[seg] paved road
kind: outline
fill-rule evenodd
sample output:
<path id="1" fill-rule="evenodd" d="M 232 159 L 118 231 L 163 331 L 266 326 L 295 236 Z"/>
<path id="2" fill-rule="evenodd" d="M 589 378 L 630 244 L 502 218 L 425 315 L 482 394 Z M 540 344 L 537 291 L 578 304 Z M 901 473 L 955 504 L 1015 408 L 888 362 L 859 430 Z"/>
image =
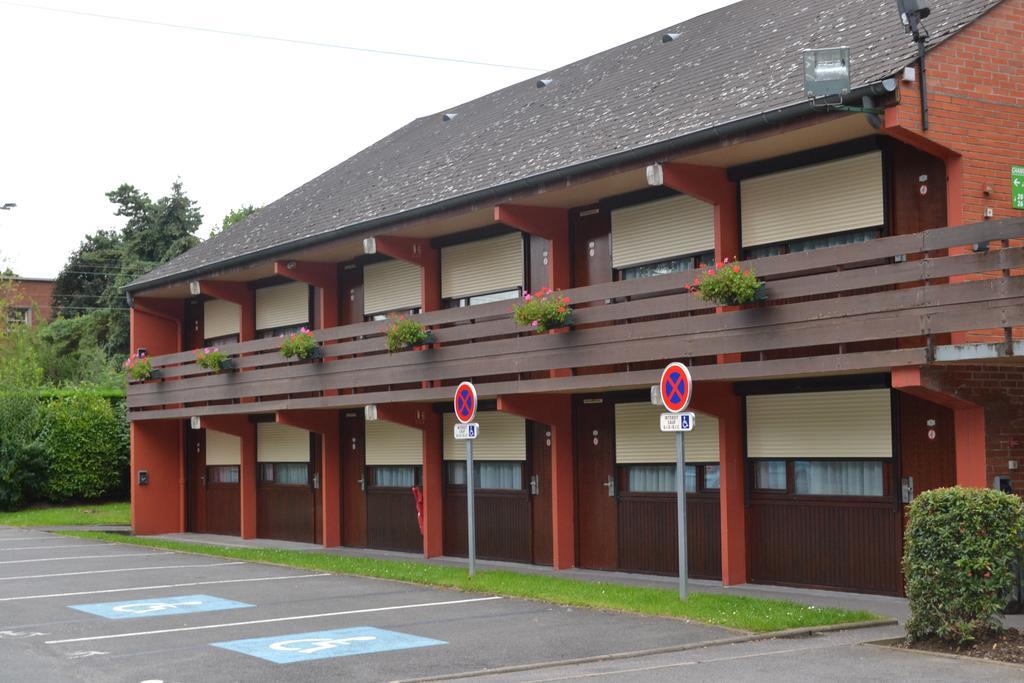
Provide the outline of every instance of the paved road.
<path id="1" fill-rule="evenodd" d="M 355 681 L 399 680 L 582 658 L 733 637 L 735 632 L 678 621 L 555 607 L 529 601 L 445 591 L 387 581 L 338 576 L 186 554 L 66 538 L 35 531 L 0 527 L 0 681 L 183 681 L 204 680 L 291 681 L 333 678 Z M 750 679 L 892 678 L 902 674 L 932 680 L 1020 680 L 1021 670 L 882 650 L 855 643 L 870 636 L 863 631 L 804 639 L 748 643 L 660 655 L 501 673 L 483 679 L 528 681 L 578 677 L 609 680 Z"/>

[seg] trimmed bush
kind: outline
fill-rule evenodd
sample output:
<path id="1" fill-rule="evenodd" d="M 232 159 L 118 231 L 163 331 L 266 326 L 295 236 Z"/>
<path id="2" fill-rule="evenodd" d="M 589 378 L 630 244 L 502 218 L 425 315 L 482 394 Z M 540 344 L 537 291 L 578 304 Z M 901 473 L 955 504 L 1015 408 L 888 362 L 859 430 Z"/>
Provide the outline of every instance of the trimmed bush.
<path id="1" fill-rule="evenodd" d="M 93 393 L 81 392 L 58 398 L 47 404 L 44 413 L 41 440 L 47 454 L 47 478 L 45 493 L 50 500 L 57 502 L 73 499 L 97 499 L 121 489 L 129 458 L 128 431 L 123 412 L 115 409 L 109 401 Z"/>
<path id="2" fill-rule="evenodd" d="M 23 506 L 35 498 L 45 477 L 45 452 L 38 439 L 40 420 L 40 405 L 36 397 L 27 391 L 13 392 L 0 393 L 0 510 L 10 510 Z"/>
<path id="3" fill-rule="evenodd" d="M 937 638 L 959 646 L 967 645 L 980 635 L 1002 629 L 997 616 L 1006 603 L 1014 582 L 1014 564 L 1021 554 L 1024 528 L 1024 507 L 1020 498 L 993 490 L 955 487 L 931 490 L 920 494 L 910 506 L 905 538 L 903 568 L 912 616 L 905 626 L 910 640 Z"/>

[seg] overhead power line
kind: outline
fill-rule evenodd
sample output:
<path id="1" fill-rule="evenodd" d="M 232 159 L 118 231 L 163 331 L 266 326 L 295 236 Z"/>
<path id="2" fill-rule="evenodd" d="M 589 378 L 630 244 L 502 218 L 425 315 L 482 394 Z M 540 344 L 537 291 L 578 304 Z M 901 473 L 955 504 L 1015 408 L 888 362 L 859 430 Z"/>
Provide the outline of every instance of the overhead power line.
<path id="1" fill-rule="evenodd" d="M 75 15 L 101 19 L 207 33 L 301 45 L 338 49 L 349 51 L 450 63 L 537 72 L 546 71 L 539 68 L 417 53 L 354 46 L 328 42 L 284 37 L 175 23 L 60 8 L 51 7 L 0 0 L 0 4 L 23 8 Z"/>

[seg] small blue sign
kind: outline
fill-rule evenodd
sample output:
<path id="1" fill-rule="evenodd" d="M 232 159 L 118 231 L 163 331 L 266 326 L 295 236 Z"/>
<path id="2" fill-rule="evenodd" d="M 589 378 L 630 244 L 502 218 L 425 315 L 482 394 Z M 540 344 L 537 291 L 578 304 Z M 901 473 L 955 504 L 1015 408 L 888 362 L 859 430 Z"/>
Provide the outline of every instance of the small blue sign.
<path id="1" fill-rule="evenodd" d="M 297 662 L 448 644 L 442 641 L 370 627 L 356 627 L 344 629 L 314 632 L 214 643 L 213 646 L 260 658 L 278 664 L 285 664 Z"/>
<path id="2" fill-rule="evenodd" d="M 127 619 L 182 614 L 252 607 L 254 605 L 205 595 L 188 595 L 181 596 L 137 599 L 139 600 L 79 605 L 70 605 L 70 608 L 111 619 Z"/>

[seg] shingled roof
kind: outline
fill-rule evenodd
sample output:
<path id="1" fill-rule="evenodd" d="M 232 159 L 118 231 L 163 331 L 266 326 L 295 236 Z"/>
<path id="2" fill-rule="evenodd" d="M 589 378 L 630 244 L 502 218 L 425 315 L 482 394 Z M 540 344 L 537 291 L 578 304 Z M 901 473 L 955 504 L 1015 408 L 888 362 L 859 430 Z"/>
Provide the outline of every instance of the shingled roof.
<path id="1" fill-rule="evenodd" d="M 444 121 L 441 112 L 419 118 L 272 203 L 254 215 L 132 282 L 127 289 L 137 290 L 337 236 L 469 198 L 479 199 L 481 192 L 506 189 L 512 183 L 579 166 L 803 101 L 801 49 L 841 45 L 850 46 L 854 88 L 888 78 L 916 57 L 916 46 L 904 32 L 893 0 L 836 0 L 821 4 L 807 0 L 744 0 L 541 75 L 552 80 L 547 87 L 537 89 L 535 77 L 447 110 L 459 113 L 452 121 Z M 1001 0 L 935 0 L 931 16 L 925 20 L 932 48 L 994 6 Z M 681 34 L 674 42 L 662 43 L 661 36 L 668 32 Z"/>

